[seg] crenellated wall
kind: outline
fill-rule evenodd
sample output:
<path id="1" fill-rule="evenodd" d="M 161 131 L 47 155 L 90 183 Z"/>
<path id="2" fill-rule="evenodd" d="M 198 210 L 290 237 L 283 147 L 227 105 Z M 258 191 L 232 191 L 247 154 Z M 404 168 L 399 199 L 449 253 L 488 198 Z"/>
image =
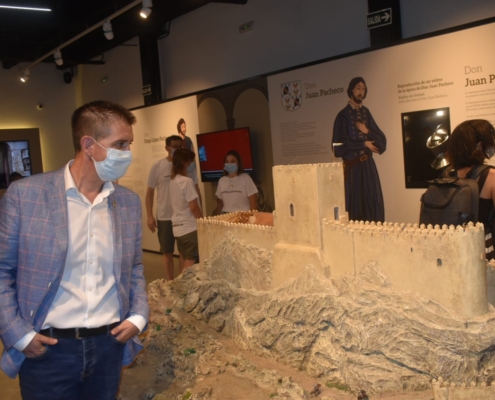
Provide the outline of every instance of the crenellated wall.
<path id="1" fill-rule="evenodd" d="M 464 383 L 457 385 L 454 383 L 445 382 L 441 377 L 437 380 L 433 378 L 432 387 L 434 398 L 433 400 L 491 400 L 495 398 L 495 383 L 488 386 L 486 382 L 478 382 L 472 381 L 467 385 Z"/>
<path id="2" fill-rule="evenodd" d="M 230 232 L 234 237 L 268 250 L 272 251 L 276 243 L 276 231 L 274 227 L 255 224 L 228 222 L 241 213 L 230 213 L 219 216 L 205 218 L 197 220 L 199 254 L 201 261 L 206 260 L 212 253 L 216 245 L 225 238 L 226 232 Z"/>
<path id="3" fill-rule="evenodd" d="M 453 309 L 466 317 L 473 317 L 484 314 L 488 310 L 487 289 L 487 270 L 484 249 L 484 233 L 482 224 L 470 225 L 465 228 L 451 226 L 435 227 L 386 223 L 382 224 L 355 222 L 345 223 L 323 220 L 323 258 L 325 263 L 329 265 L 332 276 L 337 276 L 344 273 L 359 273 L 362 267 L 370 260 L 376 260 L 394 287 L 400 290 L 410 290 Z"/>
<path id="4" fill-rule="evenodd" d="M 215 246 L 230 232 L 237 238 L 273 252 L 272 263 L 272 282 L 275 287 L 287 280 L 300 274 L 306 265 L 312 264 L 321 275 L 334 277 L 344 274 L 357 274 L 371 260 L 377 261 L 394 287 L 400 290 L 410 290 L 450 308 L 466 318 L 473 318 L 487 312 L 489 302 L 495 302 L 495 274 L 492 270 L 495 264 L 487 269 L 485 257 L 483 224 L 470 224 L 466 227 L 429 226 L 391 223 L 348 222 L 345 204 L 343 169 L 341 163 L 288 166 L 273 167 L 276 208 L 273 227 L 234 222 L 247 220 L 241 212 L 198 220 L 198 230 L 201 261 L 211 255 Z"/>

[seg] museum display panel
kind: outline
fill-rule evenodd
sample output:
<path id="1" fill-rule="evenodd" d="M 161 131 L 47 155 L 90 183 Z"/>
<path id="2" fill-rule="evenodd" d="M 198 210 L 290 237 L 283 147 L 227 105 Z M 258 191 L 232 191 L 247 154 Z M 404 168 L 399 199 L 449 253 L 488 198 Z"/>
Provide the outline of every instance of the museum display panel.
<path id="1" fill-rule="evenodd" d="M 495 56 L 492 50 L 495 39 L 495 22 L 413 41 L 377 50 L 371 50 L 355 55 L 341 57 L 313 65 L 270 76 L 268 80 L 272 137 L 275 165 L 297 164 L 339 161 L 333 154 L 332 139 L 336 117 L 349 101 L 348 86 L 353 77 L 362 77 L 366 83 L 367 92 L 362 103 L 386 137 L 386 151 L 382 154 L 373 156 L 379 175 L 385 203 L 385 220 L 414 223 L 418 221 L 420 199 L 426 180 L 434 178 L 436 169 L 430 165 L 438 156 L 442 148 L 427 147 L 426 140 L 436 131 L 437 135 L 447 135 L 461 122 L 467 119 L 485 119 L 495 124 Z M 404 145 L 403 132 L 404 115 L 426 121 L 428 110 L 445 111 L 440 123 L 428 127 L 428 132 L 416 133 L 412 138 L 415 147 L 420 142 L 426 141 L 414 150 Z M 410 171 L 414 164 L 413 156 L 422 170 L 419 174 Z M 416 129 L 421 129 L 415 120 Z M 408 137 L 413 132 L 407 131 Z M 437 163 L 442 163 L 441 156 Z"/>

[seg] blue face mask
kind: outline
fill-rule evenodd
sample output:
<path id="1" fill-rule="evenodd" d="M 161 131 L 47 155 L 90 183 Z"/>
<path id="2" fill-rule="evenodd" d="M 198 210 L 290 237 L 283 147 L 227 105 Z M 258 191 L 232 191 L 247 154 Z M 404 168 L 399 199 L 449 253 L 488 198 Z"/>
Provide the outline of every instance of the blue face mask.
<path id="1" fill-rule="evenodd" d="M 495 151 L 494 147 L 489 147 L 485 150 L 485 154 L 488 159 L 491 159 L 495 153 Z"/>
<path id="2" fill-rule="evenodd" d="M 187 168 L 187 172 L 190 173 L 194 172 L 195 170 L 195 161 L 193 161 Z"/>
<path id="3" fill-rule="evenodd" d="M 115 181 L 124 176 L 128 168 L 132 161 L 132 155 L 131 151 L 123 151 L 111 148 L 106 148 L 104 147 L 96 141 L 94 142 L 99 145 L 99 146 L 107 150 L 107 155 L 104 161 L 98 162 L 93 159 L 97 174 L 102 181 Z"/>
<path id="4" fill-rule="evenodd" d="M 229 174 L 232 174 L 237 172 L 238 170 L 238 165 L 234 163 L 225 163 L 224 168 Z"/>

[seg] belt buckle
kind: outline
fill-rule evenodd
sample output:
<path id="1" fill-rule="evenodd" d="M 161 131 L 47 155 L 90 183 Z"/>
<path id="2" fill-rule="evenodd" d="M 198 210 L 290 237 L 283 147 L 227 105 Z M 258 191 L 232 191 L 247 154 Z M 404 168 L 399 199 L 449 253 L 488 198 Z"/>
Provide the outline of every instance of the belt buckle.
<path id="1" fill-rule="evenodd" d="M 79 328 L 75 328 L 75 337 L 76 339 L 80 339 L 79 330 Z"/>
<path id="2" fill-rule="evenodd" d="M 363 155 L 358 159 L 362 162 L 364 161 L 367 160 L 368 157 L 365 153 L 365 155 Z"/>

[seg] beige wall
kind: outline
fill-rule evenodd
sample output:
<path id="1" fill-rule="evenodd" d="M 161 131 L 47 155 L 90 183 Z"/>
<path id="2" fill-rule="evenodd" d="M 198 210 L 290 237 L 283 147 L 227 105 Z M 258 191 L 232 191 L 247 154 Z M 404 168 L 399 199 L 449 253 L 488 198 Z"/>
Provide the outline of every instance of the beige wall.
<path id="1" fill-rule="evenodd" d="M 159 42 L 160 58 L 162 74 L 162 93 L 171 98 L 261 75 L 310 62 L 365 49 L 370 46 L 369 33 L 366 27 L 366 17 L 368 10 L 368 0 L 249 0 L 246 5 L 211 3 L 172 21 L 170 35 Z M 400 0 L 403 36 L 407 38 L 495 16 L 495 2 L 491 0 Z M 239 26 L 250 21 L 254 21 L 254 30 L 239 35 Z"/>
<path id="2" fill-rule="evenodd" d="M 78 72 L 76 84 L 81 104 L 96 100 L 106 100 L 118 103 L 128 108 L 132 108 L 142 106 L 144 102 L 141 89 L 142 85 L 139 42 L 138 38 L 135 38 L 121 46 L 119 46 L 103 55 L 105 61 L 105 65 L 82 65 L 78 66 Z"/>
<path id="3" fill-rule="evenodd" d="M 142 105 L 139 47 L 121 46 L 105 54 L 107 64 L 103 66 L 83 66 L 74 69 L 74 77 L 71 84 L 66 84 L 63 80 L 63 71 L 57 70 L 54 64 L 41 63 L 32 68 L 29 81 L 25 83 L 19 81 L 16 68 L 8 70 L 0 69 L 0 129 L 38 128 L 40 132 L 40 141 L 44 171 L 56 170 L 64 166 L 74 155 L 71 133 L 70 120 L 72 113 L 78 106 L 93 100 L 107 100 L 114 101 L 130 108 Z M 100 79 L 105 76 L 109 78 L 107 84 L 103 84 Z M 41 110 L 37 108 L 37 104 L 44 104 Z M 19 68 L 28 66 L 20 64 Z"/>
<path id="4" fill-rule="evenodd" d="M 247 89 L 240 94 L 235 103 L 234 110 L 234 116 L 236 127 L 242 127 L 247 126 L 250 128 L 253 156 L 257 177 L 261 184 L 265 199 L 274 208 L 274 198 L 272 169 L 273 163 L 273 158 L 268 100 L 264 94 L 259 90 L 255 89 Z"/>
<path id="5" fill-rule="evenodd" d="M 24 84 L 18 79 L 17 71 L 13 69 L 9 70 L 0 69 L 0 129 L 14 129 L 39 128 L 43 167 L 44 171 L 56 170 L 61 167 L 74 156 L 70 131 L 70 116 L 76 105 L 74 86 L 64 83 L 62 73 L 56 69 L 54 65 L 41 63 L 31 70 L 30 80 Z M 37 108 L 37 104 L 44 104 L 42 109 Z"/>

